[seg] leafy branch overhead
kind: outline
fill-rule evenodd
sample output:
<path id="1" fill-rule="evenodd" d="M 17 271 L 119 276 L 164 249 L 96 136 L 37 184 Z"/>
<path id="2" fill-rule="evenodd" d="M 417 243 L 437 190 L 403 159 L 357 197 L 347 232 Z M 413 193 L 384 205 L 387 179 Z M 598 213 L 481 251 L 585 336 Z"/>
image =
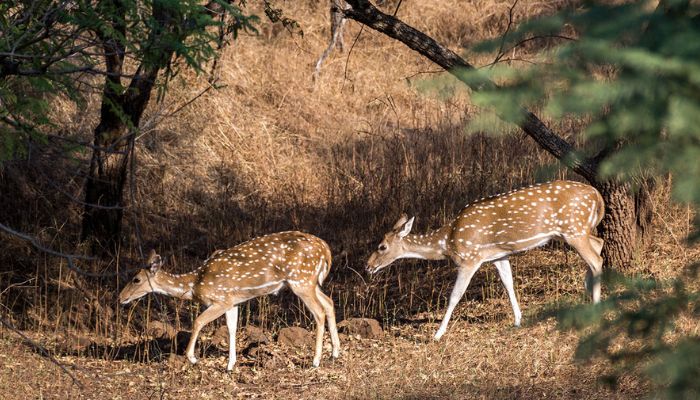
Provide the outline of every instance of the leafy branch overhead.
<path id="1" fill-rule="evenodd" d="M 492 90 L 474 96 L 481 104 L 514 110 L 523 105 L 544 105 L 545 113 L 557 120 L 568 116 L 581 117 L 593 121 L 583 133 L 586 138 L 603 144 L 601 172 L 602 176 L 622 176 L 628 179 L 641 171 L 658 175 L 672 173 L 674 177 L 674 193 L 678 201 L 700 203 L 700 190 L 697 178 L 700 173 L 700 135 L 696 128 L 700 122 L 700 68 L 697 57 L 700 51 L 698 11 L 683 1 L 662 2 L 657 9 L 649 9 L 644 1 L 615 6 L 602 4 L 579 10 L 568 10 L 557 15 L 525 23 L 505 37 L 506 44 L 513 44 L 532 36 L 558 34 L 566 29 L 579 32 L 579 40 L 562 42 L 551 51 L 552 62 L 528 68 L 495 67 L 489 71 L 489 76 L 503 83 L 497 92 Z M 493 51 L 501 44 L 501 40 L 493 40 L 476 47 L 482 51 Z"/>
<path id="2" fill-rule="evenodd" d="M 49 99 L 63 94 L 80 105 L 92 84 L 90 77 L 106 77 L 112 91 L 127 96 L 143 93 L 147 85 L 153 85 L 156 71 L 164 71 L 160 93 L 172 76 L 176 74 L 182 64 L 201 72 L 205 64 L 214 59 L 228 35 L 234 37 L 241 31 L 253 31 L 257 17 L 247 15 L 233 2 L 215 0 L 205 4 L 193 0 L 181 1 L 158 0 L 146 2 L 102 2 L 98 4 L 49 0 L 0 2 L 0 110 L 2 137 L 0 144 L 4 160 L 23 149 L 22 143 L 31 137 L 36 139 L 52 127 L 46 116 Z M 131 85 L 124 86 L 122 79 L 130 79 Z M 114 64 L 118 69 L 109 69 Z"/>

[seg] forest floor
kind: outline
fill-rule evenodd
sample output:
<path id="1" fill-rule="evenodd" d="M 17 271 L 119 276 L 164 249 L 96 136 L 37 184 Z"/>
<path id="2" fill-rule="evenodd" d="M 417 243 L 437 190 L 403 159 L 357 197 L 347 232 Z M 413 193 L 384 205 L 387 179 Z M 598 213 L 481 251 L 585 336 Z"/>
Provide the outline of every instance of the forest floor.
<path id="1" fill-rule="evenodd" d="M 575 334 L 558 331 L 554 320 L 535 321 L 520 328 L 511 327 L 510 314 L 499 322 L 475 322 L 462 318 L 454 319 L 448 332 L 440 342 L 433 342 L 432 336 L 437 328 L 436 320 L 424 316 L 397 326 L 386 328 L 381 339 L 366 339 L 341 333 L 342 354 L 338 360 L 330 360 L 330 344 L 327 336 L 320 368 L 310 368 L 312 353 L 311 349 L 297 350 L 272 342 L 260 345 L 257 351 L 240 351 L 235 373 L 225 373 L 227 351 L 206 344 L 212 338 L 205 335 L 200 345 L 208 349 L 197 365 L 189 365 L 181 354 L 163 354 L 159 361 L 136 362 L 125 357 L 114 359 L 71 354 L 63 350 L 60 335 L 49 336 L 27 333 L 30 338 L 48 348 L 54 359 L 62 364 L 79 383 L 16 333 L 6 329 L 0 330 L 0 397 L 7 400 L 32 398 L 141 399 L 195 398 L 201 399 L 256 398 L 332 399 L 341 398 L 365 399 L 372 398 L 414 399 L 471 398 L 523 399 L 558 398 L 640 398 L 647 390 L 644 384 L 632 376 L 623 376 L 614 390 L 600 382 L 608 367 L 601 363 L 580 363 L 573 356 L 578 340 Z M 460 306 L 465 310 L 480 306 L 476 301 L 466 301 Z M 492 300 L 500 307 L 509 312 L 509 304 L 500 300 Z"/>

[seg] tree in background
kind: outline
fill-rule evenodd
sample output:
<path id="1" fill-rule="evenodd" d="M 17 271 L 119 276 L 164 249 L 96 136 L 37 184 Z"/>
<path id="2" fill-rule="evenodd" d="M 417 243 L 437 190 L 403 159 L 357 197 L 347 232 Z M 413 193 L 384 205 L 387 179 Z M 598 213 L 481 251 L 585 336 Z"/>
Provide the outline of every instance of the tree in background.
<path id="1" fill-rule="evenodd" d="M 90 165 L 85 182 L 84 208 L 81 237 L 113 252 L 119 245 L 124 204 L 123 195 L 130 158 L 143 113 L 156 88 L 162 96 L 171 78 L 183 67 L 201 71 L 230 38 L 235 38 L 240 30 L 254 30 L 252 24 L 257 17 L 244 14 L 235 1 L 213 0 L 205 3 L 195 0 L 124 0 L 90 1 L 31 0 L 1 2 L 0 7 L 0 112 L 2 134 L 0 148 L 4 159 L 22 155 L 28 141 L 45 141 L 51 134 L 53 126 L 47 116 L 51 98 L 65 95 L 80 106 L 84 106 L 86 88 L 96 87 L 101 93 L 99 123 L 94 129 L 93 144 L 80 143 L 61 136 L 70 143 L 88 147 L 92 153 Z"/>

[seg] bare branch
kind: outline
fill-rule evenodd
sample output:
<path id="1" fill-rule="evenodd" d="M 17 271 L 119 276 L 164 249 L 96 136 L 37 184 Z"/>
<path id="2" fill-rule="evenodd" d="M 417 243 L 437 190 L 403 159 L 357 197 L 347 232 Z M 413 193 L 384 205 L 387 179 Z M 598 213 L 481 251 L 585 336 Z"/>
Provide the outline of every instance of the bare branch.
<path id="1" fill-rule="evenodd" d="M 347 56 L 344 68 L 344 83 L 348 79 L 347 77 L 349 61 L 350 57 L 355 46 L 358 40 L 364 29 L 365 25 L 362 25 L 352 44 Z"/>
<path id="2" fill-rule="evenodd" d="M 317 80 L 322 64 L 330 54 L 334 47 L 338 47 L 342 53 L 344 45 L 343 36 L 343 32 L 346 21 L 346 19 L 342 12 L 343 9 L 347 8 L 347 5 L 344 0 L 331 0 L 330 10 L 331 28 L 331 37 L 328 45 L 316 63 L 314 72 L 312 78 L 314 82 Z"/>
<path id="3" fill-rule="evenodd" d="M 509 33 L 513 23 L 513 13 L 516 6 L 519 0 L 515 0 L 511 7 L 509 9 L 509 16 L 507 28 L 502 36 L 501 41 L 497 55 L 494 60 L 490 65 L 496 64 L 505 54 L 503 50 L 508 33 Z"/>

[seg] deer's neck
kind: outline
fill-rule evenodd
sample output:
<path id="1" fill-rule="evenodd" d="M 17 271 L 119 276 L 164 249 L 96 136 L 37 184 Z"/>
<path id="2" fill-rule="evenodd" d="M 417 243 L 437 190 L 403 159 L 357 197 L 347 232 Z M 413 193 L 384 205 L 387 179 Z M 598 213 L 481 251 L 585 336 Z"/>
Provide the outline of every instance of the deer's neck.
<path id="1" fill-rule="evenodd" d="M 404 239 L 404 247 L 405 253 L 401 258 L 419 258 L 431 260 L 441 260 L 447 258 L 447 242 L 449 234 L 451 230 L 451 224 L 447 224 L 442 227 L 424 234 L 409 234 Z"/>
<path id="2" fill-rule="evenodd" d="M 163 294 L 184 299 L 192 299 L 193 293 L 193 288 L 196 282 L 198 275 L 198 271 L 182 274 L 172 274 L 162 271 L 160 271 L 156 277 L 156 281 L 154 287 L 154 291 Z"/>

